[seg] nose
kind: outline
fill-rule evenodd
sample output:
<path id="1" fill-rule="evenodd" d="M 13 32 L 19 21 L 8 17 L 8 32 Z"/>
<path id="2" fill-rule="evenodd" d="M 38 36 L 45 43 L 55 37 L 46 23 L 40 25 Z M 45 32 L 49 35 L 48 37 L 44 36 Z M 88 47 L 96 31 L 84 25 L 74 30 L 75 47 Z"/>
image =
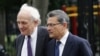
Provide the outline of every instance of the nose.
<path id="1" fill-rule="evenodd" d="M 23 25 L 20 23 L 19 22 L 18 27 L 19 29 L 23 28 Z"/>
<path id="2" fill-rule="evenodd" d="M 49 26 L 47 26 L 47 30 L 50 31 L 51 29 L 51 27 Z"/>

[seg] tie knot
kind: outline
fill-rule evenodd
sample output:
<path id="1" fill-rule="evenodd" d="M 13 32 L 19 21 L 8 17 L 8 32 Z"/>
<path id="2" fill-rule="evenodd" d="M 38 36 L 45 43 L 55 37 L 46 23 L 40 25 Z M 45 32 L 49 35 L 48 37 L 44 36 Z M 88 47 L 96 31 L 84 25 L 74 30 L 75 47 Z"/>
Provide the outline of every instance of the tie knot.
<path id="1" fill-rule="evenodd" d="M 56 42 L 55 51 L 55 56 L 59 56 L 59 52 L 60 54 L 59 50 L 60 51 L 59 49 L 59 45 L 62 43 L 59 41 Z"/>
<path id="2" fill-rule="evenodd" d="M 32 38 L 30 37 L 32 36 L 28 35 L 28 39 Z"/>
<path id="3" fill-rule="evenodd" d="M 58 41 L 56 42 L 56 46 L 58 46 L 62 43 L 59 41 Z"/>

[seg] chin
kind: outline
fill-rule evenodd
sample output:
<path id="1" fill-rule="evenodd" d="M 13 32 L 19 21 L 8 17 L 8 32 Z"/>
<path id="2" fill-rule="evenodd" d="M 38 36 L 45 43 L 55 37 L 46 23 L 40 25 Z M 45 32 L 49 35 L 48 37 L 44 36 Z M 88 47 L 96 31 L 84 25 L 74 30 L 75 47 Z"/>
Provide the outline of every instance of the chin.
<path id="1" fill-rule="evenodd" d="M 28 35 L 25 33 L 20 33 L 23 35 Z"/>
<path id="2" fill-rule="evenodd" d="M 55 37 L 53 35 L 49 35 L 51 39 L 52 38 Z"/>

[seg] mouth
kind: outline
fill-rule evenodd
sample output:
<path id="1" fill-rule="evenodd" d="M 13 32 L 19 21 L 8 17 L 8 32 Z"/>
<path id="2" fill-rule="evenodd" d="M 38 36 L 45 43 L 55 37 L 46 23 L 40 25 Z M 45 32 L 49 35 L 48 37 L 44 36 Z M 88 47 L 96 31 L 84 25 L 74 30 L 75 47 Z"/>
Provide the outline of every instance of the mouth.
<path id="1" fill-rule="evenodd" d="M 51 33 L 53 32 L 49 31 L 48 30 L 49 34 L 53 34 Z"/>
<path id="2" fill-rule="evenodd" d="M 24 29 L 20 29 L 20 32 L 24 32 L 26 30 Z"/>
<path id="3" fill-rule="evenodd" d="M 22 32 L 25 30 L 21 29 L 19 30 Z"/>

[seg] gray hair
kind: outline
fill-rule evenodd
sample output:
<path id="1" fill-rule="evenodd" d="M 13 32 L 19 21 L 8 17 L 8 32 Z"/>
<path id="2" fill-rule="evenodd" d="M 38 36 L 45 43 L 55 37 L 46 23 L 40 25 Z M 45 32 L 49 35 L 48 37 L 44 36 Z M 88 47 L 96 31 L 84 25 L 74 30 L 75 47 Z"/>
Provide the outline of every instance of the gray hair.
<path id="1" fill-rule="evenodd" d="M 61 10 L 54 10 L 52 11 L 47 14 L 47 18 L 57 16 L 58 20 L 61 24 L 65 22 L 68 24 L 70 23 L 68 15 L 63 11 Z"/>
<path id="2" fill-rule="evenodd" d="M 34 7 L 30 6 L 27 4 L 23 4 L 20 9 L 20 11 L 21 11 L 25 10 L 30 12 L 30 16 L 31 15 L 33 20 L 38 20 L 38 24 L 41 24 L 40 14 L 39 13 L 38 9 L 37 9 Z"/>

